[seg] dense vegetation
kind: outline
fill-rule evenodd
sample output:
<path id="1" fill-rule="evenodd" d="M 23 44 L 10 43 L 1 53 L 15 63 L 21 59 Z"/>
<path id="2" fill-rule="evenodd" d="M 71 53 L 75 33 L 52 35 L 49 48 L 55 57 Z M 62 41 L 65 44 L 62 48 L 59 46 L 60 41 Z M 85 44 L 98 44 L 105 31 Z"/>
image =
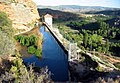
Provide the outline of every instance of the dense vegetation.
<path id="1" fill-rule="evenodd" d="M 27 46 L 28 50 L 28 53 L 33 54 L 34 54 L 38 57 L 41 57 L 42 55 L 42 48 L 41 48 L 37 45 L 38 41 L 38 39 L 36 35 L 27 36 L 21 35 L 19 35 L 14 38 L 19 42 L 20 42 L 21 45 L 26 46 Z"/>
<path id="2" fill-rule="evenodd" d="M 14 29 L 12 27 L 12 23 L 6 14 L 7 13 L 1 12 L 0 13 L 0 55 L 9 55 L 14 53 L 15 45 L 14 38 L 13 37 L 14 33 Z"/>
<path id="3" fill-rule="evenodd" d="M 109 24 L 103 21 L 98 21 L 93 23 L 79 22 L 71 22 L 67 24 L 67 26 L 71 27 L 80 31 L 85 30 L 89 32 L 90 33 L 95 33 L 104 37 L 104 38 L 113 39 L 120 39 L 119 37 L 120 33 L 120 29 L 117 27 L 113 27 L 109 26 Z"/>
<path id="4" fill-rule="evenodd" d="M 62 25 L 58 24 L 58 28 L 59 28 L 61 33 L 63 34 L 65 38 L 71 41 L 72 39 L 75 42 L 77 42 L 79 47 L 83 49 L 86 49 L 92 51 L 94 50 L 100 52 L 108 54 L 112 53 L 114 55 L 120 56 L 120 54 L 118 50 L 120 50 L 120 28 L 118 27 L 113 26 L 108 23 L 109 22 L 107 18 L 111 19 L 108 17 L 105 19 L 99 19 L 99 17 L 97 16 L 95 17 L 96 21 L 94 22 L 90 21 L 91 17 L 86 19 L 87 18 L 80 20 L 82 21 L 73 21 L 62 24 Z M 80 32 L 71 32 L 73 31 L 68 29 L 64 26 L 63 25 L 65 25 L 69 27 L 74 30 L 78 30 Z"/>
<path id="5" fill-rule="evenodd" d="M 111 41 L 115 41 L 116 39 L 116 43 L 112 42 L 110 43 L 110 52 L 111 51 L 115 53 L 118 52 L 117 50 L 117 49 L 119 50 L 120 46 L 120 40 L 119 42 L 120 36 L 120 28 L 118 27 L 110 27 L 109 24 L 108 24 L 103 21 L 98 21 L 100 22 L 90 23 L 88 24 L 79 22 L 75 23 L 77 22 L 73 23 L 75 22 L 71 22 L 68 24 L 67 25 L 71 27 L 76 29 L 76 27 L 80 29 L 78 29 L 80 34 L 84 35 L 86 41 L 83 41 L 83 43 L 85 47 L 88 46 L 86 47 L 93 46 L 91 47 L 97 50 L 98 51 L 100 51 L 102 48 L 104 52 L 105 50 L 108 51 L 109 49 L 108 47 L 107 47 L 108 46 L 108 42 Z M 104 42 L 105 40 L 107 45 L 107 46 L 105 45 Z M 102 41 L 102 40 L 104 37 L 105 39 Z M 106 48 L 106 49 L 103 48 L 106 47 Z M 120 55 L 118 53 L 116 54 Z M 88 35 L 86 35 L 87 33 Z M 87 36 L 87 38 L 85 37 Z M 87 44 L 84 44 L 85 43 Z"/>

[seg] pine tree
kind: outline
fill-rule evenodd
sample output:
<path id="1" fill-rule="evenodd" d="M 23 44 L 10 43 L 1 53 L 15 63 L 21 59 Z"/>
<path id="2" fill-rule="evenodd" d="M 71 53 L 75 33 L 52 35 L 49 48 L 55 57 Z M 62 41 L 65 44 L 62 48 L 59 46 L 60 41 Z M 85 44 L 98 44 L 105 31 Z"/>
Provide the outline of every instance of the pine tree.
<path id="1" fill-rule="evenodd" d="M 106 43 L 106 52 L 108 55 L 109 49 L 109 40 L 107 38 Z"/>
<path id="2" fill-rule="evenodd" d="M 85 47 L 87 47 L 88 35 L 88 34 L 89 33 L 85 32 L 83 43 Z"/>

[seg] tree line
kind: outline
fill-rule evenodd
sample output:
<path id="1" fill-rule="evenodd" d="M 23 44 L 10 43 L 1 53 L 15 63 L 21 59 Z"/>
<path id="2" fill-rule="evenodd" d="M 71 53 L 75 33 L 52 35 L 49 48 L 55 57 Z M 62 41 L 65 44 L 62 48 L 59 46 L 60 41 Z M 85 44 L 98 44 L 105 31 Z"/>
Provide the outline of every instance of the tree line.
<path id="1" fill-rule="evenodd" d="M 119 41 L 120 37 L 120 29 L 117 27 L 111 26 L 107 23 L 103 21 L 98 21 L 90 23 L 91 22 L 81 21 L 83 22 L 79 21 L 81 22 L 73 21 L 72 21 L 68 23 L 67 22 L 66 26 L 71 27 L 71 28 L 79 31 L 79 33 L 75 33 L 67 31 L 66 32 L 68 33 L 65 33 L 65 29 L 63 29 L 61 25 L 60 27 L 59 25 L 60 31 L 61 32 L 66 34 L 63 34 L 64 37 L 69 40 L 74 40 L 74 42 L 77 42 L 79 47 L 83 49 L 91 50 L 95 50 L 101 52 L 103 52 L 107 54 L 110 53 L 116 55 L 118 55 L 119 57 L 120 54 L 118 50 L 119 48 L 120 50 L 120 41 L 119 43 L 120 39 Z M 112 42 L 115 41 L 117 42 Z"/>

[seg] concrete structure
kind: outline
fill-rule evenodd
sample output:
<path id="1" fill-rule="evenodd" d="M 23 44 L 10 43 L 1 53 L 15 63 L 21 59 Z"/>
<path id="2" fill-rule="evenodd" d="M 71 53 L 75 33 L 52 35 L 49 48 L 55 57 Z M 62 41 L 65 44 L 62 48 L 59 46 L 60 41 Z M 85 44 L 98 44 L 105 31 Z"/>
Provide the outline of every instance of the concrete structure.
<path id="1" fill-rule="evenodd" d="M 77 59 L 78 55 L 77 57 L 77 43 L 71 43 L 69 44 L 68 55 L 68 61 L 73 61 L 71 60 Z"/>
<path id="2" fill-rule="evenodd" d="M 51 28 L 52 26 L 52 20 L 53 22 L 52 18 L 53 16 L 49 14 L 46 14 L 44 17 L 44 22 L 46 22 Z"/>
<path id="3" fill-rule="evenodd" d="M 55 29 L 51 28 L 48 24 L 49 23 L 43 22 L 43 24 L 50 32 L 59 44 L 64 51 L 68 56 L 68 61 L 72 61 L 77 60 L 79 61 L 80 57 L 80 54 L 81 50 L 77 47 L 77 43 L 69 43 L 68 50 L 63 43 L 64 42 L 60 39 L 62 38 L 59 38 L 57 34 L 55 33 L 57 33 Z"/>

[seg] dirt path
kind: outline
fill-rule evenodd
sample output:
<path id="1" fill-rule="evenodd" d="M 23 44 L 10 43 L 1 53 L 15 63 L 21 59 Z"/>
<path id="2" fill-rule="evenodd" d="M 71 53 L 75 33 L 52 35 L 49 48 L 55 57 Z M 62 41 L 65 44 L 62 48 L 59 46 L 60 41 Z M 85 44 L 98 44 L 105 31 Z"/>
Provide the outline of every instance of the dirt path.
<path id="1" fill-rule="evenodd" d="M 113 57 L 108 56 L 102 53 L 97 53 L 101 56 L 105 59 L 106 59 L 111 63 L 113 63 L 120 62 L 120 58 L 116 59 Z"/>

